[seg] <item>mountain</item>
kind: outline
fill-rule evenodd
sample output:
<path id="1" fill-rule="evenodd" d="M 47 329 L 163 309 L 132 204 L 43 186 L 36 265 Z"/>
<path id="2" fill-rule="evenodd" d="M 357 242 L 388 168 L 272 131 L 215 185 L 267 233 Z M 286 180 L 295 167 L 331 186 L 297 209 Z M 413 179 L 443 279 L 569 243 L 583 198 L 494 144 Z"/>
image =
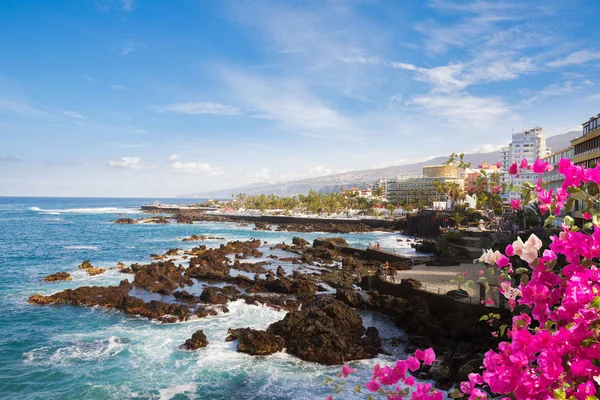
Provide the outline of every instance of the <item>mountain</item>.
<path id="1" fill-rule="evenodd" d="M 215 191 L 193 193 L 176 196 L 182 198 L 230 198 L 232 194 L 243 193 L 250 195 L 267 194 L 275 194 L 281 196 L 289 196 L 297 194 L 305 194 L 312 190 L 323 193 L 338 191 L 340 186 L 351 187 L 355 186 L 364 187 L 376 180 L 382 178 L 391 178 L 398 175 L 405 176 L 415 176 L 420 175 L 423 166 L 441 164 L 447 161 L 448 156 L 442 156 L 418 163 L 359 171 L 355 171 L 295 181 L 276 183 L 255 183 L 250 185 Z M 547 145 L 554 152 L 570 146 L 570 141 L 581 135 L 581 131 L 571 131 L 547 138 Z M 494 163 L 500 159 L 500 151 L 465 154 L 465 160 L 475 166 L 484 162 Z"/>

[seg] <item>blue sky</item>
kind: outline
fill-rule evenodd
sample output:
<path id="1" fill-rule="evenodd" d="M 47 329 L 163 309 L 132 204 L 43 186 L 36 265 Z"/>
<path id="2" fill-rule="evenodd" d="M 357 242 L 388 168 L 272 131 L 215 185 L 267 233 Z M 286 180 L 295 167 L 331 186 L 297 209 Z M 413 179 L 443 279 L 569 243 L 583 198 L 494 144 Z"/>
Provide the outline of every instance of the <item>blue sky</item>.
<path id="1" fill-rule="evenodd" d="M 3 0 L 0 9 L 0 195 L 81 196 L 164 196 L 231 187 L 252 183 L 301 179 L 338 172 L 404 164 L 454 152 L 491 151 L 508 142 L 512 131 L 542 125 L 549 136 L 575 129 L 600 110 L 600 3 L 589 1 L 467 1 L 325 0 L 321 1 L 63 0 L 51 1 Z"/>

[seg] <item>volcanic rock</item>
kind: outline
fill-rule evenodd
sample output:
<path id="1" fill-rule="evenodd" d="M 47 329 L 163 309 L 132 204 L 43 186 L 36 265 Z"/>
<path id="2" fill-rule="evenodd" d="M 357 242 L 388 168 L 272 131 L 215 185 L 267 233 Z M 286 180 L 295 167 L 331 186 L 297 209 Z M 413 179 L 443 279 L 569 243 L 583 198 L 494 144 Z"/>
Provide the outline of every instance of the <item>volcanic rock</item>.
<path id="1" fill-rule="evenodd" d="M 214 304 L 226 304 L 229 300 L 228 296 L 221 292 L 219 288 L 211 287 L 206 287 L 202 292 L 200 296 L 200 300 L 207 303 Z"/>
<path id="2" fill-rule="evenodd" d="M 193 334 L 191 338 L 186 340 L 184 344 L 180 346 L 181 349 L 186 350 L 196 350 L 203 347 L 206 347 L 209 343 L 203 331 L 199 330 Z"/>
<path id="3" fill-rule="evenodd" d="M 143 288 L 149 291 L 168 295 L 178 288 L 182 288 L 188 285 L 193 285 L 193 281 L 185 275 L 185 270 L 181 265 L 177 266 L 171 261 L 162 261 L 153 263 L 146 265 L 140 266 L 136 264 L 132 265 L 132 269 L 135 273 L 133 284 L 137 287 Z"/>
<path id="4" fill-rule="evenodd" d="M 59 273 L 51 274 L 44 278 L 44 281 L 49 282 L 59 281 L 68 280 L 72 280 L 72 279 L 69 273 L 65 272 L 57 272 Z"/>
<path id="5" fill-rule="evenodd" d="M 256 330 L 249 328 L 240 328 L 236 329 L 228 329 L 228 335 L 225 341 L 229 341 L 238 340 L 238 346 L 237 351 L 253 355 L 269 355 L 283 350 L 284 342 L 283 338 L 271 334 L 262 330 Z"/>
<path id="6" fill-rule="evenodd" d="M 292 244 L 298 247 L 304 247 L 310 244 L 310 242 L 300 237 L 293 237 L 292 242 Z"/>
<path id="7" fill-rule="evenodd" d="M 312 301 L 304 306 L 302 310 L 291 312 L 286 315 L 284 319 L 268 326 L 267 333 L 283 337 L 288 352 L 304 360 L 327 365 L 333 365 L 342 364 L 351 360 L 370 358 L 375 357 L 379 349 L 373 348 L 372 339 L 368 338 L 368 344 L 363 339 L 364 329 L 361 317 L 351 308 L 339 301 L 328 297 L 323 297 Z"/>

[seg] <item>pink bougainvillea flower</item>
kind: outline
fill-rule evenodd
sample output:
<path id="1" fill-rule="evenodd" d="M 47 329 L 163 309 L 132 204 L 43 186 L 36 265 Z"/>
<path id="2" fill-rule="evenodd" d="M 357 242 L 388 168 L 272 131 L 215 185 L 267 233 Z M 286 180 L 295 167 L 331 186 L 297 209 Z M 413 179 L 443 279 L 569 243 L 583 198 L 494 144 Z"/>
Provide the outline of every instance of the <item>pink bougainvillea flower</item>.
<path id="1" fill-rule="evenodd" d="M 522 169 L 526 169 L 530 168 L 529 163 L 528 165 L 528 160 L 525 158 L 523 158 L 520 163 L 519 168 Z"/>
<path id="2" fill-rule="evenodd" d="M 509 266 L 509 261 L 510 261 L 508 257 L 504 255 L 500 255 L 502 256 L 496 260 L 496 265 L 497 265 L 499 269 L 506 267 L 508 264 Z"/>
<path id="3" fill-rule="evenodd" d="M 497 194 L 501 191 L 502 187 L 503 186 L 497 185 L 490 187 L 490 192 L 493 194 Z"/>
<path id="4" fill-rule="evenodd" d="M 540 159 L 536 159 L 532 167 L 532 169 L 534 173 L 543 174 L 543 173 L 552 171 L 555 168 L 547 162 Z"/>
<path id="5" fill-rule="evenodd" d="M 487 305 L 494 305 L 494 301 L 490 298 L 488 298 L 490 297 L 486 298 L 485 303 Z"/>
<path id="6" fill-rule="evenodd" d="M 497 162 L 496 162 L 495 166 L 499 169 L 501 169 L 503 164 L 501 164 L 503 163 L 499 161 Z"/>
<path id="7" fill-rule="evenodd" d="M 512 163 L 508 171 L 510 175 L 516 175 L 518 172 L 518 167 L 517 163 Z"/>
<path id="8" fill-rule="evenodd" d="M 414 372 L 415 371 L 419 369 L 420 365 L 420 363 L 415 357 L 409 356 L 406 361 L 407 361 L 407 365 L 409 370 Z"/>
<path id="9" fill-rule="evenodd" d="M 433 349 L 429 348 L 425 350 L 424 351 L 419 349 L 415 351 L 415 358 L 424 362 L 424 364 L 428 365 L 432 365 L 432 364 L 435 360 L 435 353 Z"/>
<path id="10" fill-rule="evenodd" d="M 510 201 L 510 205 L 512 209 L 516 210 L 520 210 L 522 206 L 522 200 L 518 199 L 514 199 Z"/>
<path id="11" fill-rule="evenodd" d="M 380 384 L 374 381 L 370 381 L 365 384 L 365 385 L 367 389 L 371 392 L 377 392 L 380 388 Z"/>
<path id="12" fill-rule="evenodd" d="M 342 369 L 341 373 L 344 377 L 348 377 L 351 373 L 356 372 L 356 369 L 353 369 L 351 368 L 347 365 L 345 365 Z"/>
<path id="13" fill-rule="evenodd" d="M 590 213 L 586 212 L 582 214 L 583 218 L 587 220 L 589 220 L 593 217 L 592 216 Z"/>

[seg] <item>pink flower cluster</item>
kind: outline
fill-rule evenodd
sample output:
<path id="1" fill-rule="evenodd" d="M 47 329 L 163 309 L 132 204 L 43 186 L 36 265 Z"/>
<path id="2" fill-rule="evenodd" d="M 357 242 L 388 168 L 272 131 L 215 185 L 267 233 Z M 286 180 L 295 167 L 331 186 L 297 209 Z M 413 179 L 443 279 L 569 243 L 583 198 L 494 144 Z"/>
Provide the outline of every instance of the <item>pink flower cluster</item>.
<path id="1" fill-rule="evenodd" d="M 373 376 L 371 380 L 365 384 L 366 388 L 371 392 L 383 392 L 386 396 L 388 400 L 399 400 L 408 397 L 409 389 L 407 388 L 415 385 L 415 378 L 411 375 L 407 375 L 408 371 L 415 372 L 421 367 L 421 361 L 426 365 L 432 365 L 435 360 L 435 354 L 432 348 L 424 350 L 416 350 L 414 357 L 410 356 L 405 360 L 398 361 L 394 367 L 376 365 L 373 371 Z M 412 392 L 410 399 L 415 400 L 442 400 L 443 394 L 433 388 L 431 384 L 418 383 Z M 396 385 L 393 389 L 384 390 L 383 386 L 392 386 Z M 404 386 L 400 385 L 401 382 Z"/>
<path id="2" fill-rule="evenodd" d="M 498 266 L 505 276 L 514 273 L 509 257 L 518 257 L 529 265 L 517 288 L 507 281 L 500 283 L 499 291 L 506 297 L 513 311 L 517 304 L 529 308 L 528 312 L 513 316 L 511 325 L 506 331 L 506 340 L 486 353 L 481 373 L 468 374 L 468 381 L 460 383 L 460 390 L 471 400 L 492 398 L 511 399 L 555 399 L 598 400 L 596 395 L 600 389 L 600 270 L 597 263 L 600 258 L 600 223 L 596 219 L 599 211 L 593 208 L 581 214 L 586 222 L 585 232 L 569 223 L 563 225 L 561 233 L 552 237 L 549 247 L 544 250 L 542 241 L 533 234 L 524 242 L 520 237 L 506 248 L 505 254 L 490 250 L 483 253 L 479 261 Z M 408 388 L 415 384 L 414 378 L 406 373 L 417 371 L 422 363 L 432 365 L 435 355 L 431 348 L 397 363 L 394 367 L 375 367 L 372 379 L 365 385 L 370 392 L 384 395 L 389 399 L 442 399 L 443 395 L 429 384 L 418 383 L 412 391 Z M 535 188 L 529 187 L 541 212 L 549 211 L 558 216 L 564 210 L 567 199 L 574 193 L 596 205 L 600 200 L 584 190 L 587 183 L 600 184 L 600 165 L 589 169 L 575 165 L 567 158 L 558 163 L 558 172 L 565 177 L 563 185 L 555 191 L 545 189 L 543 179 L 539 179 Z M 518 174 L 519 170 L 528 170 L 541 174 L 553 170 L 553 166 L 542 160 L 537 160 L 530 166 L 525 158 L 520 164 L 512 164 L 508 172 Z M 511 202 L 512 209 L 520 209 L 523 203 L 516 200 Z M 346 366 L 341 375 L 347 376 L 350 370 Z"/>
<path id="3" fill-rule="evenodd" d="M 551 399 L 556 398 L 586 400 L 594 399 L 600 387 L 600 272 L 594 260 L 600 259 L 600 227 L 596 226 L 589 233 L 563 225 L 562 233 L 552 238 L 550 246 L 539 255 L 543 243 L 533 234 L 525 243 L 520 238 L 506 249 L 507 256 L 517 256 L 528 263 L 530 278 L 516 288 L 504 281 L 499 289 L 515 306 L 515 301 L 531 309 L 531 316 L 525 313 L 513 317 L 512 324 L 507 334 L 509 340 L 500 343 L 497 350 L 490 350 L 485 355 L 482 374 L 469 374 L 469 381 L 461 384 L 461 391 L 473 399 L 487 399 L 489 392 L 498 395 L 509 395 L 517 399 Z M 559 173 L 565 175 L 565 183 L 554 193 L 544 188 L 541 178 L 534 190 L 541 211 L 551 210 L 558 215 L 563 211 L 566 199 L 573 193 L 580 191 L 580 185 L 590 182 L 600 183 L 600 167 L 589 169 L 574 165 L 570 160 L 562 159 L 558 166 Z M 531 167 L 526 161 L 519 166 L 512 164 L 511 173 L 517 173 L 518 169 L 528 168 L 539 174 L 551 170 L 550 166 L 538 159 Z M 489 257 L 482 258 L 495 261 L 499 268 L 508 269 L 512 267 L 507 261 L 497 256 Z M 556 267 L 559 256 L 565 257 L 566 265 L 561 268 Z M 590 219 L 591 215 L 585 212 L 584 219 Z"/>

